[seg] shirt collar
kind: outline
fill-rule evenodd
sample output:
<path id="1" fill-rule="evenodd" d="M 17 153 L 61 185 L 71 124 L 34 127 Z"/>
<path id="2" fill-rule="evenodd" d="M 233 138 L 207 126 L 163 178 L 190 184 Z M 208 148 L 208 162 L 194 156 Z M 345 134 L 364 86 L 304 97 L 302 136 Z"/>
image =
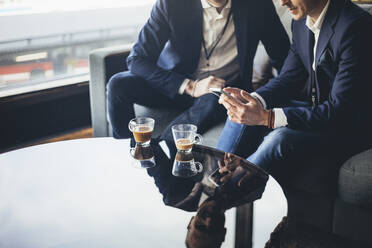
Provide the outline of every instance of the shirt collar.
<path id="1" fill-rule="evenodd" d="M 310 16 L 307 16 L 306 23 L 306 25 L 313 33 L 318 32 L 319 32 L 321 28 L 327 11 L 330 3 L 330 0 L 328 0 L 326 4 L 318 18 L 315 23 L 311 20 Z"/>
<path id="2" fill-rule="evenodd" d="M 207 0 L 201 0 L 202 8 L 204 9 L 211 8 L 215 8 L 209 4 Z M 226 0 L 228 1 L 224 8 L 225 10 L 225 8 L 227 9 L 231 8 L 231 0 Z"/>

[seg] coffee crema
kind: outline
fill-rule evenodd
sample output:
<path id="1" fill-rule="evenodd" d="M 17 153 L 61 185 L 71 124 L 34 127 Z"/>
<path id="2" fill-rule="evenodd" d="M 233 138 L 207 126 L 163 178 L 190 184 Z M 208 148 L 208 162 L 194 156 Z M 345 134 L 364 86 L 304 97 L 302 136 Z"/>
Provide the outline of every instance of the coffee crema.
<path id="1" fill-rule="evenodd" d="M 136 126 L 133 131 L 134 138 L 136 142 L 141 143 L 146 142 L 150 140 L 151 140 L 151 138 L 153 130 L 151 127 L 147 126 Z"/>
<path id="2" fill-rule="evenodd" d="M 193 142 L 191 140 L 187 139 L 178 139 L 176 142 L 176 147 L 180 150 L 188 150 L 192 149 L 193 145 Z"/>

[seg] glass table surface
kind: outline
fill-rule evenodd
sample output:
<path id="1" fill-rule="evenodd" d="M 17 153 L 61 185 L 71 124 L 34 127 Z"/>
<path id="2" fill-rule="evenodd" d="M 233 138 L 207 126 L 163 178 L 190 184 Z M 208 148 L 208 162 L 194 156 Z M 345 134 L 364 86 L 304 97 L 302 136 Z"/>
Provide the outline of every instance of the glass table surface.
<path id="1" fill-rule="evenodd" d="M 235 207 L 261 198 L 266 186 L 275 188 L 274 193 L 280 189 L 264 171 L 240 157 L 201 145 L 195 145 L 191 155 L 179 154 L 174 145 L 163 141 L 153 140 L 150 148 L 138 150 L 130 156 L 130 140 L 116 140 L 112 138 L 91 138 L 45 144 L 0 154 L 0 247 L 171 247 L 184 247 L 187 230 L 191 217 L 197 215 L 201 205 L 212 198 L 222 207 L 225 218 L 224 226 L 227 230 L 221 247 L 235 247 L 235 231 L 236 212 Z M 203 171 L 187 177 L 175 176 L 174 159 L 178 161 L 197 161 L 202 163 Z M 223 182 L 216 186 L 217 178 L 210 178 L 211 174 L 220 167 L 230 168 L 223 175 Z M 147 169 L 140 168 L 147 155 L 152 153 L 155 166 Z"/>

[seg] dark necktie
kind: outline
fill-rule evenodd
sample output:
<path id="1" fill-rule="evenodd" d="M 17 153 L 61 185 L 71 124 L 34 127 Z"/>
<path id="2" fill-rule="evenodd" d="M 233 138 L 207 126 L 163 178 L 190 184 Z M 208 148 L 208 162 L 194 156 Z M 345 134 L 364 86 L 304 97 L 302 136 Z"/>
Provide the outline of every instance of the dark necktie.
<path id="1" fill-rule="evenodd" d="M 314 34 L 310 29 L 309 32 L 309 47 L 310 65 L 310 71 L 311 71 L 309 88 L 308 91 L 309 95 L 311 98 L 312 104 L 315 105 L 317 104 L 316 84 L 316 77 L 315 73 L 313 69 L 314 57 L 314 47 L 315 41 Z"/>

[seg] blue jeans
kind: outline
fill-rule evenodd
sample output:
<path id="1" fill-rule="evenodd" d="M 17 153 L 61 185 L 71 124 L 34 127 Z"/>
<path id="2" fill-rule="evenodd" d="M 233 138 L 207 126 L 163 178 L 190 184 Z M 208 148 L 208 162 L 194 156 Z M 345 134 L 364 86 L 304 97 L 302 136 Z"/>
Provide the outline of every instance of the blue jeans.
<path id="1" fill-rule="evenodd" d="M 249 126 L 235 123 L 227 119 L 226 123 L 218 142 L 217 149 L 238 155 L 242 157 L 246 157 L 248 161 L 260 167 L 270 173 L 278 168 L 284 168 L 278 166 L 299 165 L 303 164 L 308 159 L 315 157 L 321 158 L 325 156 L 330 160 L 339 161 L 348 156 L 350 152 L 347 148 L 345 140 L 342 140 L 342 136 L 337 136 L 327 133 L 308 131 L 295 130 L 286 127 L 282 127 L 270 130 L 264 126 Z M 305 106 L 307 103 L 293 101 L 286 106 Z"/>
<path id="2" fill-rule="evenodd" d="M 335 142 L 334 138 L 327 134 L 307 131 L 294 130 L 286 127 L 282 127 L 272 130 L 272 131 L 262 126 L 248 126 L 235 123 L 227 119 L 226 123 L 217 145 L 217 149 L 236 154 L 242 157 L 246 157 L 248 161 L 260 167 L 269 173 L 274 169 L 273 166 L 284 166 L 295 163 L 301 164 L 308 159 L 315 156 L 327 156 L 332 154 L 331 150 L 335 150 Z"/>

